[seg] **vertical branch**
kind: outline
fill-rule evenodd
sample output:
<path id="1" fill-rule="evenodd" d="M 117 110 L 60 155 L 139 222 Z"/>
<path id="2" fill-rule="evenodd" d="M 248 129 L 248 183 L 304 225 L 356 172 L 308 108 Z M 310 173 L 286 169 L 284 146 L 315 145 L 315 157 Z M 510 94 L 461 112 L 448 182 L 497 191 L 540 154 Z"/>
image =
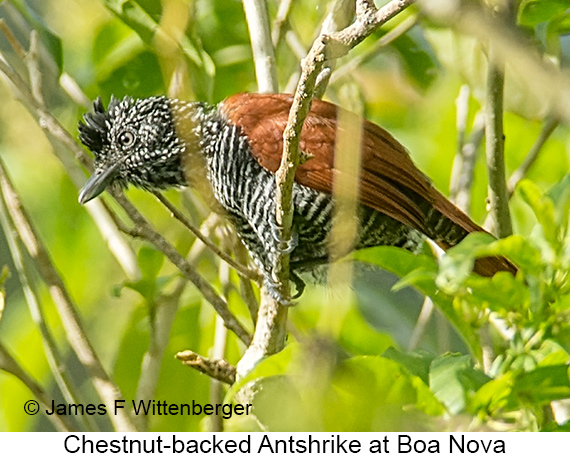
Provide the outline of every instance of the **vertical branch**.
<path id="1" fill-rule="evenodd" d="M 356 19 L 351 25 L 340 31 L 329 35 L 322 35 L 317 38 L 307 56 L 301 63 L 302 72 L 288 117 L 288 122 L 283 134 L 284 148 L 280 166 L 276 173 L 276 222 L 280 229 L 282 241 L 280 248 L 284 251 L 279 257 L 273 268 L 273 274 L 277 279 L 279 295 L 287 302 L 290 297 L 290 256 L 285 250 L 291 239 L 294 207 L 292 197 L 294 179 L 296 169 L 305 158 L 299 148 L 301 133 L 304 121 L 310 109 L 315 90 L 316 83 L 326 61 L 330 59 L 336 59 L 346 54 L 380 26 L 412 4 L 413 0 L 393 0 L 378 10 L 370 0 L 358 0 L 356 4 Z M 279 351 L 284 345 L 285 328 L 287 313 L 287 309 L 263 291 L 258 320 L 252 343 L 238 365 L 238 373 L 241 377 L 254 366 L 261 358 Z"/>
<path id="2" fill-rule="evenodd" d="M 244 9 L 249 30 L 251 44 L 252 48 L 258 87 L 258 91 L 262 93 L 277 92 L 278 88 L 275 53 L 271 36 L 269 17 L 265 0 L 243 0 Z"/>
<path id="3" fill-rule="evenodd" d="M 509 207 L 509 202 L 507 186 L 504 153 L 505 136 L 503 128 L 503 115 L 504 83 L 506 63 L 502 60 L 500 51 L 498 51 L 495 42 L 489 42 L 488 59 L 487 82 L 485 105 L 485 126 L 486 152 L 488 176 L 488 204 L 494 232 L 500 238 L 512 235 L 512 224 Z M 495 6 L 493 14 L 506 25 L 514 21 L 516 10 L 515 0 L 506 0 Z"/>
<path id="4" fill-rule="evenodd" d="M 212 355 L 214 359 L 222 360 L 225 356 L 228 333 L 220 317 L 216 316 L 214 336 L 214 345 L 212 349 Z M 223 402 L 224 392 L 222 382 L 214 378 L 210 378 L 210 402 L 214 404 Z M 227 264 L 220 264 L 219 268 L 220 272 L 219 276 L 222 284 L 223 294 L 228 300 L 231 287 L 230 278 L 230 271 Z M 223 419 L 221 415 L 217 414 L 211 417 L 208 424 L 209 431 L 214 432 L 223 431 Z"/>
<path id="5" fill-rule="evenodd" d="M 177 283 L 173 292 L 167 295 L 162 295 L 156 300 L 155 307 L 154 319 L 151 318 L 151 325 L 149 346 L 142 360 L 141 371 L 136 393 L 136 401 L 147 401 L 154 398 L 159 378 L 161 366 L 165 350 L 168 345 L 171 330 L 179 305 L 181 296 L 187 283 L 186 278 L 180 278 Z M 146 431 L 148 427 L 148 417 L 143 415 L 141 423 Z"/>
<path id="6" fill-rule="evenodd" d="M 450 199 L 460 208 L 465 212 L 469 213 L 471 201 L 471 191 L 473 183 L 475 167 L 477 158 L 477 152 L 484 136 L 485 128 L 484 116 L 482 110 L 477 113 L 474 120 L 470 136 L 466 140 L 466 126 L 468 114 L 468 106 L 470 94 L 468 86 L 464 85 L 461 89 L 460 93 L 456 102 L 457 106 L 457 150 L 453 165 L 450 183 Z"/>
<path id="7" fill-rule="evenodd" d="M 495 234 L 500 238 L 512 235 L 512 226 L 508 202 L 508 195 L 506 182 L 504 154 L 503 107 L 504 75 L 505 65 L 497 60 L 494 44 L 490 43 L 485 107 L 486 129 L 486 152 L 489 187 L 488 194 L 489 211 L 493 222 Z"/>

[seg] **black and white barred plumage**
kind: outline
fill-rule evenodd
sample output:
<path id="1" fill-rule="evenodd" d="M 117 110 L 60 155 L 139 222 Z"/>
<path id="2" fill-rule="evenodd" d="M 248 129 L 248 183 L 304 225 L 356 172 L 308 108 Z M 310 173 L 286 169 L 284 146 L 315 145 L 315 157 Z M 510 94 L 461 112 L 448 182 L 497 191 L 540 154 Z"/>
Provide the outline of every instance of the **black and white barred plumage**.
<path id="1" fill-rule="evenodd" d="M 190 103 L 158 97 L 137 100 L 127 97 L 119 101 L 113 98 L 106 111 L 99 99 L 94 102 L 94 112 L 84 115 L 84 122 L 79 125 L 80 139 L 95 155 L 95 172 L 81 192 L 79 200 L 84 203 L 97 196 L 112 182 L 124 186 L 130 184 L 147 189 L 162 189 L 174 186 L 196 185 L 217 210 L 222 210 L 235 227 L 237 232 L 263 274 L 269 289 L 276 290 L 272 273 L 279 247 L 275 218 L 275 175 L 259 161 L 260 151 L 253 151 L 254 145 L 241 126 L 229 119 L 228 108 L 221 104 L 217 107 L 197 102 Z M 333 215 L 333 201 L 330 194 L 296 182 L 293 189 L 295 244 L 291 252 L 291 268 L 299 271 L 328 261 L 328 244 Z M 390 211 L 359 204 L 357 211 L 360 230 L 354 244 L 356 249 L 376 245 L 391 245 L 416 250 L 424 237 L 413 221 L 406 223 L 388 215 Z M 400 190 L 403 199 L 410 198 L 415 212 L 423 214 L 421 232 L 445 246 L 452 246 L 473 230 L 482 230 L 454 207 L 449 209 L 444 198 L 434 190 L 436 197 L 443 199 L 438 210 L 426 195 L 404 188 Z M 417 171 L 418 185 L 432 191 L 421 172 Z M 442 211 L 452 211 L 451 218 L 442 215 Z M 404 211 L 402 218 L 416 217 Z M 326 108 L 330 106 L 320 102 Z"/>

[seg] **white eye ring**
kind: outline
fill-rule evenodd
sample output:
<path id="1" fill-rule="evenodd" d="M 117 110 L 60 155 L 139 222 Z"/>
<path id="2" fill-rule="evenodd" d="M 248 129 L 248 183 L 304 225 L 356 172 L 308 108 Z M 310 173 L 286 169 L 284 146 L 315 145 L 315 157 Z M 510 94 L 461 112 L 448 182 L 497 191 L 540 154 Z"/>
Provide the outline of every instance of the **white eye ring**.
<path id="1" fill-rule="evenodd" d="M 122 147 L 129 147 L 133 145 L 135 142 L 136 137 L 134 133 L 130 131 L 124 131 L 122 132 L 121 132 L 118 138 L 118 141 Z"/>

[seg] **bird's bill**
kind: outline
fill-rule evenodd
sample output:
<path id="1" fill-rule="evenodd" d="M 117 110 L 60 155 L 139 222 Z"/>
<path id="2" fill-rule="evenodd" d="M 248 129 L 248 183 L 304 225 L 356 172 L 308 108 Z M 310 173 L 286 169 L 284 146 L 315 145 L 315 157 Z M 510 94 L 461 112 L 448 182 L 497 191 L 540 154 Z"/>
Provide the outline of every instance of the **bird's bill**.
<path id="1" fill-rule="evenodd" d="M 82 205 L 93 199 L 102 193 L 105 189 L 113 180 L 117 174 L 120 162 L 116 162 L 102 171 L 94 173 L 87 181 L 80 192 L 78 200 Z"/>

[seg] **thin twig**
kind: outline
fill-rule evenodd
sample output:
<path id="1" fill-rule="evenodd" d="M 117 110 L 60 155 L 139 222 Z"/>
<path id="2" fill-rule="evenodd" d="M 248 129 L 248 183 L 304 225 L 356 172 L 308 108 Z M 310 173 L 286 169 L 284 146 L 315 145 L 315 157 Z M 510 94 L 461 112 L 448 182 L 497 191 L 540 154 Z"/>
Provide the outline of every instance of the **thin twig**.
<path id="1" fill-rule="evenodd" d="M 23 100 L 25 105 L 31 113 L 37 119 L 38 123 L 48 134 L 50 141 L 55 139 L 59 144 L 54 144 L 54 152 L 66 169 L 71 180 L 78 189 L 82 187 L 85 180 L 84 174 L 75 161 L 79 161 L 87 170 L 92 170 L 92 161 L 76 141 L 50 112 L 41 98 L 41 91 L 35 90 L 35 97 L 31 89 L 20 75 L 0 56 L 0 72 L 4 73 L 13 85 L 18 96 Z M 95 202 L 87 210 L 93 218 L 112 252 L 127 275 L 131 278 L 136 278 L 140 276 L 134 253 L 118 233 L 103 210 L 100 202 Z M 75 155 L 75 160 L 71 160 L 61 152 L 60 144 Z M 29 71 L 35 71 L 36 65 L 28 65 Z M 29 79 L 38 81 L 37 76 Z M 35 98 L 40 95 L 40 99 Z"/>
<path id="2" fill-rule="evenodd" d="M 399 24 L 389 31 L 374 43 L 372 47 L 361 54 L 351 59 L 343 65 L 338 67 L 332 75 L 330 81 L 331 85 L 332 84 L 348 76 L 352 75 L 355 70 L 362 65 L 378 54 L 381 49 L 386 47 L 406 33 L 418 23 L 420 15 L 415 15 L 405 19 Z"/>
<path id="3" fill-rule="evenodd" d="M 214 359 L 220 360 L 224 359 L 226 353 L 227 339 L 228 334 L 227 329 L 224 325 L 222 319 L 217 314 L 216 318 L 214 334 L 214 344 L 211 352 Z M 221 283 L 224 296 L 228 301 L 232 285 L 230 279 L 230 269 L 228 265 L 223 263 L 219 265 L 219 278 Z M 210 402 L 213 404 L 222 403 L 224 396 L 224 388 L 221 382 L 217 379 L 211 378 L 209 382 L 210 386 L 209 392 L 210 396 Z M 215 432 L 223 431 L 223 417 L 217 413 L 211 417 L 208 423 L 208 431 Z M 230 242 L 228 238 L 223 239 L 224 244 Z"/>
<path id="4" fill-rule="evenodd" d="M 18 276 L 21 285 L 33 320 L 40 332 L 42 343 L 50 369 L 63 396 L 68 403 L 79 404 L 85 403 L 80 396 L 72 378 L 67 371 L 64 359 L 57 346 L 55 339 L 47 325 L 43 311 L 36 294 L 32 288 L 30 274 L 25 267 L 24 256 L 16 237 L 16 230 L 2 198 L 0 198 L 0 225 L 6 238 L 12 259 L 14 263 Z M 87 429 L 93 431 L 99 429 L 91 416 L 83 417 L 80 417 Z"/>
<path id="5" fill-rule="evenodd" d="M 414 351 L 418 346 L 422 338 L 425 333 L 427 326 L 431 319 L 434 309 L 434 304 L 430 297 L 425 296 L 424 301 L 421 310 L 411 335 L 409 341 L 407 349 L 410 352 Z"/>
<path id="6" fill-rule="evenodd" d="M 504 150 L 505 137 L 503 127 L 503 120 L 504 110 L 503 106 L 505 65 L 496 56 L 495 43 L 489 43 L 486 96 L 485 105 L 485 119 L 487 170 L 488 174 L 488 205 L 495 234 L 500 238 L 512 235 L 512 225 L 506 181 Z M 514 9 L 514 5 L 506 5 L 505 10 L 496 8 L 495 13 L 505 18 L 512 16 L 513 12 L 506 11 L 510 8 Z"/>
<path id="7" fill-rule="evenodd" d="M 242 0 L 244 8 L 249 31 L 259 93 L 278 92 L 278 86 L 275 55 L 270 29 L 270 22 L 265 0 Z"/>
<path id="8" fill-rule="evenodd" d="M 32 393 L 38 401 L 44 410 L 51 410 L 53 400 L 47 396 L 45 392 L 31 377 L 17 362 L 11 355 L 7 349 L 0 342 L 0 370 L 10 373 L 20 380 Z M 69 422 L 66 416 L 56 414 L 52 414 L 46 416 L 53 424 L 58 431 L 70 432 L 77 431 L 75 426 Z"/>
<path id="9" fill-rule="evenodd" d="M 458 175 L 452 178 L 452 186 L 450 186 L 450 197 L 455 204 L 465 212 L 469 214 L 471 203 L 471 193 L 478 154 L 485 135 L 485 121 L 483 109 L 475 115 L 471 133 L 468 140 L 463 146 L 461 154 L 459 157 L 458 171 Z"/>
<path id="10" fill-rule="evenodd" d="M 353 20 L 355 12 L 355 2 L 352 0 L 335 0 L 330 6 L 329 11 L 324 20 L 321 29 L 320 35 L 331 35 L 348 26 Z M 324 63 L 316 83 L 314 94 L 314 98 L 322 98 L 326 90 L 333 71 L 336 66 L 336 59 L 327 59 Z"/>
<path id="11" fill-rule="evenodd" d="M 470 92 L 468 86 L 464 85 L 461 89 L 458 97 L 456 101 L 457 111 L 457 149 L 453 164 L 450 182 L 450 199 L 460 208 L 465 212 L 469 214 L 471 199 L 471 192 L 474 176 L 474 172 L 477 156 L 477 151 L 483 139 L 485 125 L 483 112 L 479 111 L 475 116 L 471 134 L 469 140 L 466 140 L 466 133 Z"/>
<path id="12" fill-rule="evenodd" d="M 186 365 L 222 382 L 230 385 L 234 383 L 236 379 L 236 368 L 224 359 L 209 359 L 201 356 L 193 351 L 186 350 L 180 352 L 175 355 L 176 358 Z"/>
<path id="13" fill-rule="evenodd" d="M 293 2 L 293 0 L 281 0 L 279 4 L 277 13 L 273 23 L 272 37 L 272 41 L 274 49 L 278 47 L 289 22 L 289 16 Z"/>
<path id="14" fill-rule="evenodd" d="M 165 295 L 160 295 L 154 304 L 155 312 L 151 321 L 150 330 L 150 340 L 148 348 L 143 357 L 141 367 L 141 371 L 135 397 L 137 401 L 147 401 L 155 398 L 162 363 L 165 351 L 168 345 L 171 329 L 178 310 L 182 294 L 187 284 L 186 278 L 179 278 L 178 282 L 175 287 L 172 293 Z M 148 427 L 148 416 L 142 416 L 144 422 L 143 425 L 145 431 Z"/>
<path id="15" fill-rule="evenodd" d="M 174 217 L 178 220 L 189 230 L 206 246 L 217 256 L 232 267 L 241 275 L 248 279 L 260 282 L 261 278 L 259 273 L 252 270 L 236 261 L 214 243 L 197 228 L 184 214 L 163 195 L 156 191 L 152 191 L 153 195 L 169 210 Z"/>
<path id="16" fill-rule="evenodd" d="M 110 192 L 132 221 L 135 228 L 130 230 L 129 234 L 143 238 L 152 244 L 168 258 L 182 273 L 187 278 L 193 283 L 207 300 L 224 320 L 228 329 L 232 330 L 247 346 L 252 338 L 249 334 L 230 311 L 228 306 L 224 299 L 220 297 L 210 284 L 199 274 L 195 270 L 184 258 L 161 234 L 156 231 L 148 221 L 132 204 L 122 193 L 116 189 L 111 189 Z"/>
<path id="17" fill-rule="evenodd" d="M 535 142 L 532 146 L 527 155 L 520 166 L 513 172 L 508 181 L 507 187 L 508 187 L 509 196 L 511 197 L 517 185 L 526 175 L 539 156 L 542 148 L 559 124 L 559 120 L 554 117 L 549 117 L 543 125 L 539 134 Z"/>
<path id="18" fill-rule="evenodd" d="M 27 53 L 25 49 L 16 38 L 7 24 L 4 18 L 0 18 L 0 31 L 4 34 L 11 46 L 19 57 L 23 60 L 25 59 Z"/>
<path id="19" fill-rule="evenodd" d="M 216 316 L 215 337 L 212 353 L 214 360 L 221 360 L 225 357 L 227 338 L 227 330 L 223 324 L 222 319 L 218 316 Z M 212 404 L 222 403 L 224 398 L 224 387 L 222 382 L 212 377 L 210 380 L 209 399 Z M 209 425 L 208 431 L 213 432 L 218 432 L 223 431 L 223 417 L 217 414 L 212 416 Z M 228 270 L 227 265 L 224 269 Z"/>
<path id="20" fill-rule="evenodd" d="M 82 363 L 89 371 L 94 386 L 109 411 L 113 411 L 115 402 L 123 397 L 118 388 L 111 380 L 104 369 L 87 336 L 76 307 L 62 279 L 54 266 L 46 249 L 42 243 L 24 210 L 14 189 L 6 174 L 4 165 L 0 160 L 0 187 L 3 199 L 19 236 L 35 263 L 41 276 L 48 287 L 61 319 L 68 341 Z M 111 415 L 110 419 L 118 431 L 135 431 L 136 429 L 125 412 L 120 410 L 115 414 Z"/>

